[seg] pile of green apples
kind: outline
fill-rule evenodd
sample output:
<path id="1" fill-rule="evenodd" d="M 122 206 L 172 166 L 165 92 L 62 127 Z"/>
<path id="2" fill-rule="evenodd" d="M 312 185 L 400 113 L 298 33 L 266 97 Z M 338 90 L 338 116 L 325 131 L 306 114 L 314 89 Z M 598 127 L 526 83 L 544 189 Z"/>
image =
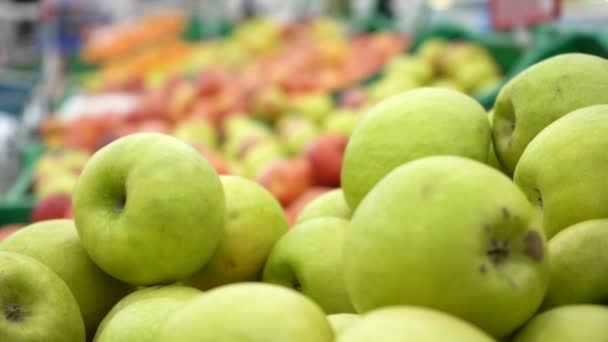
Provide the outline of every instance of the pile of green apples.
<path id="1" fill-rule="evenodd" d="M 470 41 L 451 41 L 441 38 L 431 38 L 420 45 L 414 54 L 402 54 L 391 58 L 381 71 L 379 79 L 367 87 L 366 91 L 369 99 L 372 103 L 376 103 L 388 97 L 401 92 L 423 86 L 438 87 L 446 87 L 471 95 L 479 94 L 497 87 L 501 82 L 503 75 L 502 71 L 489 51 L 481 45 Z"/>
<path id="2" fill-rule="evenodd" d="M 608 341 L 608 182 L 608 59 L 582 54 L 563 54 L 533 65 L 504 86 L 490 115 L 475 100 L 461 92 L 439 87 L 419 88 L 394 95 L 369 108 L 354 129 L 345 150 L 340 187 L 316 198 L 300 211 L 291 229 L 279 200 L 257 182 L 235 175 L 220 175 L 195 148 L 171 136 L 155 133 L 138 133 L 118 139 L 93 154 L 78 177 L 73 196 L 73 219 L 42 221 L 18 230 L 0 243 L 0 341 L 95 342 L 138 341 L 284 342 L 435 341 L 596 342 Z"/>

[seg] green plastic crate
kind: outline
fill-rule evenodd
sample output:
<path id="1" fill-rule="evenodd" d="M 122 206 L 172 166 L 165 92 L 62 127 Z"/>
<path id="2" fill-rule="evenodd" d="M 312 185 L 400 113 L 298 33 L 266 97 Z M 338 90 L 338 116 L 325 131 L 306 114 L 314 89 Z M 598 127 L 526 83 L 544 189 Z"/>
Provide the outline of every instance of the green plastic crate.
<path id="1" fill-rule="evenodd" d="M 38 143 L 33 143 L 24 149 L 22 156 L 24 166 L 20 175 L 13 186 L 4 195 L 0 197 L 0 225 L 16 223 L 28 223 L 30 220 L 30 213 L 36 201 L 31 194 L 31 190 L 36 162 L 43 152 L 45 147 Z"/>

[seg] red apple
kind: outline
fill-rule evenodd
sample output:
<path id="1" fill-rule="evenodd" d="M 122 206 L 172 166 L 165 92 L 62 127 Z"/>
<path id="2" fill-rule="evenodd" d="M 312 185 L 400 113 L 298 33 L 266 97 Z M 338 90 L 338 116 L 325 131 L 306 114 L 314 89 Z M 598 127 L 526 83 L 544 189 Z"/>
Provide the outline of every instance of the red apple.
<path id="1" fill-rule="evenodd" d="M 20 229 L 23 225 L 17 224 L 9 224 L 0 227 L 0 241 L 1 241 L 5 239 L 13 233 Z"/>
<path id="2" fill-rule="evenodd" d="M 216 70 L 206 70 L 200 73 L 196 81 L 196 86 L 198 91 L 200 95 L 207 96 L 214 95 L 221 91 L 224 85 L 226 76 L 223 72 Z"/>
<path id="3" fill-rule="evenodd" d="M 71 197 L 69 193 L 54 193 L 45 197 L 38 201 L 32 210 L 31 215 L 31 221 L 35 222 L 54 219 L 64 218 L 67 210 L 71 207 Z"/>
<path id="4" fill-rule="evenodd" d="M 340 177 L 344 153 L 348 141 L 348 137 L 344 135 L 334 134 L 327 134 L 319 137 L 308 146 L 305 152 L 306 156 L 309 161 L 312 168 L 314 183 L 316 185 L 332 187 L 340 187 Z"/>
<path id="5" fill-rule="evenodd" d="M 273 163 L 266 167 L 261 173 L 257 181 L 275 196 L 275 197 L 283 206 L 287 206 L 294 201 L 312 185 L 312 178 L 311 167 L 309 163 L 306 159 L 301 158 L 290 160 L 280 160 Z"/>
<path id="6" fill-rule="evenodd" d="M 230 174 L 230 169 L 227 161 L 222 158 L 219 154 L 201 144 L 192 144 L 193 147 L 199 151 L 204 158 L 208 161 L 218 174 L 223 175 Z"/>
<path id="7" fill-rule="evenodd" d="M 326 192 L 331 190 L 331 188 L 323 187 L 313 187 L 307 190 L 285 209 L 285 212 L 287 216 L 290 226 L 294 223 L 301 210 L 309 203 L 318 197 Z"/>

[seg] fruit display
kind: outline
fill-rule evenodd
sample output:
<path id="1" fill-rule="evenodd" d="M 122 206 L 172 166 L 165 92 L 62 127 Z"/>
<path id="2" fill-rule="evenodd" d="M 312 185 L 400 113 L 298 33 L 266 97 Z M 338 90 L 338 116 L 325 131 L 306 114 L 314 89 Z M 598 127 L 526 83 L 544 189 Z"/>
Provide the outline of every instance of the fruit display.
<path id="1" fill-rule="evenodd" d="M 559 55 L 531 66 L 504 84 L 492 110 L 485 110 L 472 95 L 502 81 L 500 69 L 481 45 L 430 39 L 412 54 L 401 54 L 408 40 L 386 31 L 351 37 L 335 22 L 321 18 L 284 26 L 258 18 L 247 22 L 226 37 L 210 42 L 205 53 L 175 36 L 183 23 L 172 17 L 148 19 L 152 28 L 162 21 L 172 38 L 159 45 L 133 27 L 107 51 L 90 47 L 88 57 L 102 65 L 89 95 L 105 97 L 118 90 L 128 93 L 120 105 L 58 113 L 45 122 L 40 132 L 47 149 L 34 166 L 32 192 L 37 200 L 28 225 L 0 228 L 0 341 L 101 342 L 132 341 L 152 342 L 211 341 L 215 342 L 514 341 L 605 342 L 608 337 L 608 256 L 608 187 L 603 177 L 608 171 L 608 134 L 607 59 L 580 53 Z M 191 50 L 171 67 L 129 67 L 130 72 L 106 72 L 124 60 L 115 55 L 146 56 L 146 49 L 161 49 L 162 44 L 177 44 Z M 376 73 L 376 81 L 363 82 Z"/>

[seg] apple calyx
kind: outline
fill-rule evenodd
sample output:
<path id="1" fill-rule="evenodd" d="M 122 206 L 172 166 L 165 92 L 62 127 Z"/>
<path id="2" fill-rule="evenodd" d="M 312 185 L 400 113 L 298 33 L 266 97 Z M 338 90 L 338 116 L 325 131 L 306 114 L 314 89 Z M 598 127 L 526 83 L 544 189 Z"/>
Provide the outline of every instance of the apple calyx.
<path id="1" fill-rule="evenodd" d="M 126 199 L 126 194 L 123 194 L 118 200 L 115 204 L 114 209 L 117 214 L 122 212 L 126 204 L 127 197 Z"/>
<path id="2" fill-rule="evenodd" d="M 302 286 L 300 282 L 296 281 L 293 285 L 293 289 L 296 291 L 301 292 L 302 288 Z"/>
<path id="3" fill-rule="evenodd" d="M 492 240 L 489 246 L 486 251 L 486 254 L 492 262 L 496 265 L 500 264 L 506 260 L 509 257 L 510 251 L 509 241 L 505 240 Z"/>
<path id="4" fill-rule="evenodd" d="M 22 321 L 25 315 L 25 311 L 23 309 L 21 305 L 13 303 L 14 304 L 9 304 L 5 307 L 4 312 L 4 314 L 7 320 L 13 322 L 18 322 Z"/>

